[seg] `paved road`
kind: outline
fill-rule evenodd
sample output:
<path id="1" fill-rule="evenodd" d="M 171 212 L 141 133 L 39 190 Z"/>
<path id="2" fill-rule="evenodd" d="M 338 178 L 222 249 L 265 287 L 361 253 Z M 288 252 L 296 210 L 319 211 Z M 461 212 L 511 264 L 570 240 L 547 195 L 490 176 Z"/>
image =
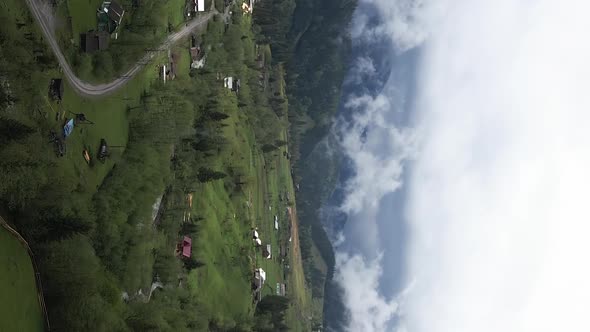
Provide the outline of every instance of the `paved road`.
<path id="1" fill-rule="evenodd" d="M 179 31 L 169 35 L 163 44 L 155 50 L 147 51 L 145 55 L 132 67 L 124 74 L 120 77 L 108 83 L 96 84 L 85 82 L 76 76 L 59 47 L 47 16 L 43 12 L 48 7 L 43 5 L 42 0 L 25 0 L 33 16 L 38 23 L 44 35 L 60 65 L 66 78 L 77 93 L 84 96 L 100 96 L 112 93 L 122 87 L 136 75 L 156 54 L 158 50 L 166 49 L 181 39 L 188 36 L 194 30 L 205 25 L 217 12 L 213 11 L 192 20 L 183 28 Z"/>

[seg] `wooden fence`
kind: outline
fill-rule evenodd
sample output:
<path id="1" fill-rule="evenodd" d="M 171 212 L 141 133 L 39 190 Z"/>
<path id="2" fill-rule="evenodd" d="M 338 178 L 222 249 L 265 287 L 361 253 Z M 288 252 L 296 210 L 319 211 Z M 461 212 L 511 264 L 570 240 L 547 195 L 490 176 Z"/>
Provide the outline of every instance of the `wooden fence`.
<path id="1" fill-rule="evenodd" d="M 37 295 L 38 301 L 43 313 L 45 321 L 45 325 L 46 331 L 50 331 L 50 327 L 49 320 L 43 294 L 43 289 L 40 274 L 36 262 L 35 257 L 27 241 L 13 228 L 0 216 L 0 225 L 13 235 L 23 246 L 27 251 L 30 257 L 32 263 L 35 276 L 37 291 Z"/>

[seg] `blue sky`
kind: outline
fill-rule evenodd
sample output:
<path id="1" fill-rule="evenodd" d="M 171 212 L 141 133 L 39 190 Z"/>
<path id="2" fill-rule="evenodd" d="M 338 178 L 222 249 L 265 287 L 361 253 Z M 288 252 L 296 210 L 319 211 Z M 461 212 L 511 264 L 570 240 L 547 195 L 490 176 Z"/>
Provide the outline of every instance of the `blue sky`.
<path id="1" fill-rule="evenodd" d="M 351 314 L 349 331 L 439 332 L 476 331 L 590 331 L 590 323 L 584 318 L 590 297 L 590 268 L 583 264 L 590 249 L 587 201 L 590 186 L 590 131 L 586 129 L 590 115 L 590 64 L 589 19 L 590 2 L 578 0 L 485 1 L 481 0 L 361 0 L 351 30 L 355 51 L 343 100 L 343 112 L 351 115 L 335 121 L 335 130 L 352 176 L 341 184 L 344 194 L 338 209 L 349 217 L 338 246 L 336 279 L 344 289 L 344 301 Z"/>

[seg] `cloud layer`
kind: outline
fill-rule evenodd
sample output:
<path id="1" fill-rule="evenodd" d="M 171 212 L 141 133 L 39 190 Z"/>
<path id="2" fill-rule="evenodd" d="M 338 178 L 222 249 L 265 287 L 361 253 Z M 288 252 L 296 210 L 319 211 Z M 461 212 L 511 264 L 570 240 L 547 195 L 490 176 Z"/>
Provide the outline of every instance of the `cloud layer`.
<path id="1" fill-rule="evenodd" d="M 420 132 L 424 140 L 409 186 L 410 196 L 407 214 L 410 225 L 407 279 L 416 279 L 416 284 L 406 301 L 401 330 L 416 332 L 506 331 L 510 332 L 575 331 L 590 331 L 586 310 L 590 297 L 590 267 L 585 263 L 590 249 L 587 201 L 590 179 L 590 133 L 587 129 L 590 112 L 590 75 L 590 44 L 586 36 L 590 23 L 587 17 L 590 7 L 588 1 L 487 1 L 458 0 L 446 2 L 445 16 L 438 20 L 426 47 L 421 65 L 419 104 Z"/>
<path id="2" fill-rule="evenodd" d="M 587 128 L 590 116 L 590 64 L 590 43 L 585 35 L 590 29 L 590 2 L 571 0 L 486 1 L 480 0 L 361 0 L 361 6 L 375 7 L 383 23 L 377 24 L 362 10 L 357 13 L 352 33 L 358 44 L 388 38 L 395 47 L 392 58 L 421 44 L 417 98 L 410 103 L 399 100 L 395 77 L 390 77 L 385 89 L 377 94 L 358 93 L 347 97 L 346 106 L 357 111 L 351 123 L 342 127 L 341 143 L 356 174 L 346 183 L 347 195 L 341 208 L 350 215 L 347 240 L 355 249 L 339 250 L 336 279 L 344 288 L 345 302 L 350 311 L 350 331 L 468 332 L 507 331 L 590 331 L 584 308 L 590 300 L 590 269 L 585 263 L 590 247 L 588 222 L 590 215 L 585 203 L 590 190 L 590 132 Z M 394 217 L 382 216 L 388 195 L 403 186 L 410 188 L 404 218 L 408 226 L 405 274 L 398 277 L 413 286 L 398 296 L 384 296 L 383 272 L 387 266 L 387 243 L 378 240 Z M 353 70 L 352 83 L 368 79 L 379 71 L 371 59 L 359 58 Z M 392 120 L 391 114 L 409 107 L 416 104 L 416 129 L 407 128 Z M 402 182 L 407 160 L 416 158 L 409 183 Z"/>

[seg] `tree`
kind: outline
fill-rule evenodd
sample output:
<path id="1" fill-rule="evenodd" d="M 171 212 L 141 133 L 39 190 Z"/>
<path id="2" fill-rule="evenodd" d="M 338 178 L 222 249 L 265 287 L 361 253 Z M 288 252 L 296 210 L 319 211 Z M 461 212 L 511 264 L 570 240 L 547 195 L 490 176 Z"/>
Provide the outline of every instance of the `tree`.
<path id="1" fill-rule="evenodd" d="M 225 173 L 211 170 L 211 169 L 203 167 L 199 168 L 198 176 L 197 176 L 200 182 L 208 182 L 225 178 L 227 176 Z"/>
<path id="2" fill-rule="evenodd" d="M 213 112 L 209 112 L 208 115 L 209 118 L 214 121 L 221 121 L 226 119 L 230 116 L 222 112 L 215 111 Z"/>

